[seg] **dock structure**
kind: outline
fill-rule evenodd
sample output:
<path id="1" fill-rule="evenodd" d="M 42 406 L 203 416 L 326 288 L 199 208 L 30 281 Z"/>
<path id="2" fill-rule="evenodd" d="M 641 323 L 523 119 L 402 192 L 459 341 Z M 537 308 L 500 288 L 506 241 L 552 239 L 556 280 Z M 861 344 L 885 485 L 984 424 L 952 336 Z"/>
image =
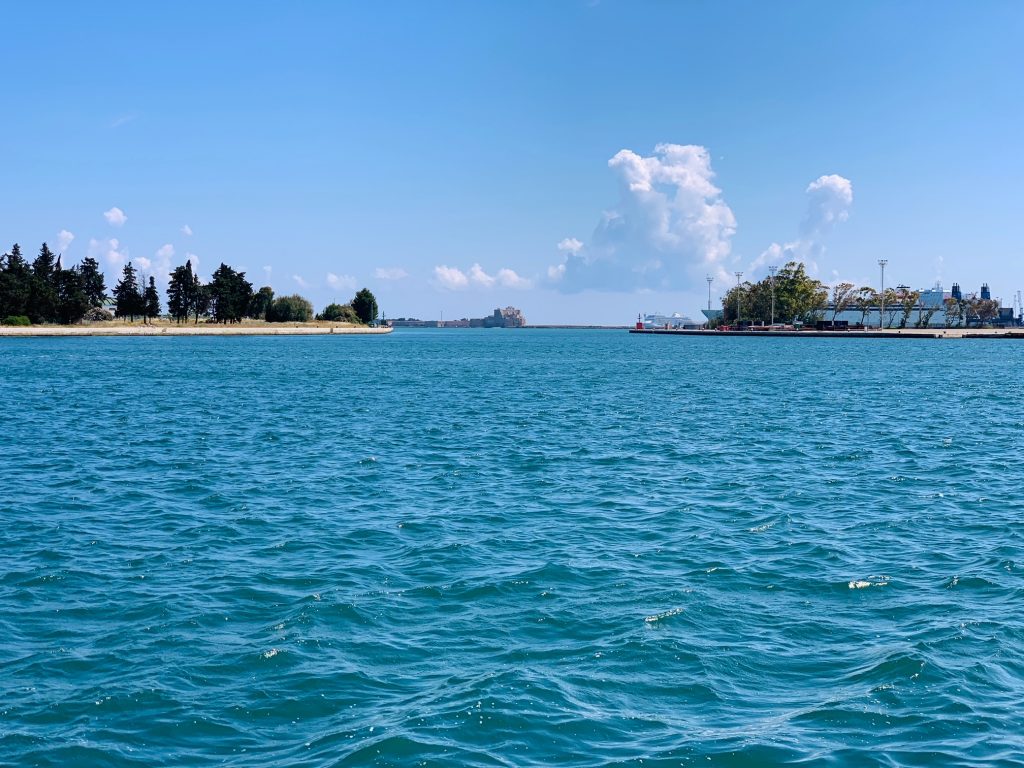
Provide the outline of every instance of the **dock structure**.
<path id="1" fill-rule="evenodd" d="M 847 330 L 730 330 L 708 330 L 631 328 L 628 333 L 642 335 L 724 337 L 811 338 L 884 339 L 1024 339 L 1024 329 L 1020 328 L 922 328 Z"/>

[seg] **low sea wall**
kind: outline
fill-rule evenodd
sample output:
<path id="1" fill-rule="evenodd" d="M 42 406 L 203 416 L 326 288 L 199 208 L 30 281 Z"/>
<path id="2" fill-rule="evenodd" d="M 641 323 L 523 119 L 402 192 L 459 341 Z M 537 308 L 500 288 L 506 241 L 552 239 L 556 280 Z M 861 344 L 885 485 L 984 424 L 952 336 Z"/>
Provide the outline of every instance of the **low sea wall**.
<path id="1" fill-rule="evenodd" d="M 82 337 L 105 336 L 195 336 L 338 335 L 388 334 L 393 329 L 384 327 L 374 328 L 353 326 L 285 324 L 275 325 L 250 325 L 246 324 L 230 325 L 141 325 L 94 324 L 69 326 L 0 326 L 0 337 Z"/>

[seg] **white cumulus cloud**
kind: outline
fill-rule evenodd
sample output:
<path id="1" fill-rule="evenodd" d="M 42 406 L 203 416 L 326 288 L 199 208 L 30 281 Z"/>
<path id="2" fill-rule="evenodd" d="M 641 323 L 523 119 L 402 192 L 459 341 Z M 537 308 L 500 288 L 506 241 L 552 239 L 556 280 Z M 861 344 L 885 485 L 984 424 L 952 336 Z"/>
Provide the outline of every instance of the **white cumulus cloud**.
<path id="1" fill-rule="evenodd" d="M 186 259 L 192 266 L 193 271 L 197 271 L 200 261 L 199 257 L 195 254 L 190 252 L 186 252 Z"/>
<path id="2" fill-rule="evenodd" d="M 301 276 L 297 274 L 293 274 L 292 278 L 301 288 L 305 289 L 309 288 L 309 283 Z"/>
<path id="3" fill-rule="evenodd" d="M 512 270 L 507 268 L 503 268 L 498 271 L 496 278 L 498 283 L 505 287 L 519 289 L 524 289 L 532 286 L 532 281 L 522 277 Z"/>
<path id="4" fill-rule="evenodd" d="M 408 277 L 408 272 L 402 268 L 394 267 L 392 268 L 377 268 L 374 274 L 377 279 L 386 280 L 399 280 Z"/>
<path id="5" fill-rule="evenodd" d="M 184 224 L 181 228 L 181 232 L 186 236 L 192 236 L 193 232 L 192 228 L 187 224 Z"/>
<path id="6" fill-rule="evenodd" d="M 75 235 L 66 229 L 62 229 L 58 234 L 57 242 L 58 246 L 58 253 L 62 253 L 66 251 L 75 237 Z"/>
<path id="7" fill-rule="evenodd" d="M 126 214 L 119 207 L 113 207 L 105 212 L 103 215 L 109 224 L 118 227 L 123 226 L 127 220 Z"/>
<path id="8" fill-rule="evenodd" d="M 724 272 L 723 263 L 729 254 L 736 227 L 735 217 L 715 184 L 710 155 L 703 146 L 662 143 L 656 146 L 653 155 L 645 157 L 625 148 L 607 162 L 620 183 L 620 199 L 616 206 L 602 213 L 590 242 L 586 246 L 574 238 L 566 238 L 557 247 L 566 254 L 564 261 L 548 269 L 548 277 L 564 291 L 591 289 L 617 291 L 644 289 L 672 289 L 690 286 L 708 271 Z"/>
<path id="9" fill-rule="evenodd" d="M 574 254 L 578 253 L 583 247 L 583 243 L 579 240 L 575 238 L 565 238 L 557 244 L 557 250 L 567 252 Z"/>
<path id="10" fill-rule="evenodd" d="M 434 268 L 434 280 L 437 285 L 448 290 L 456 290 L 466 288 L 469 284 L 469 280 L 466 274 L 457 268 L 449 267 L 445 265 L 441 265 Z"/>
<path id="11" fill-rule="evenodd" d="M 334 273 L 328 272 L 326 276 L 326 280 L 329 286 L 336 289 L 343 288 L 355 289 L 356 285 L 356 278 L 349 275 L 338 275 Z"/>
<path id="12" fill-rule="evenodd" d="M 818 260 L 824 255 L 826 239 L 836 224 L 847 220 L 853 201 L 853 188 L 850 180 L 835 174 L 821 176 L 810 183 L 805 191 L 808 197 L 808 206 L 800 225 L 800 235 L 797 239 L 784 243 L 774 242 L 750 264 L 748 270 L 757 270 L 769 264 L 782 265 L 791 261 L 804 262 L 812 273 L 818 269 Z"/>
<path id="13" fill-rule="evenodd" d="M 479 263 L 474 263 L 467 271 L 442 265 L 434 268 L 434 282 L 437 286 L 450 290 L 459 290 L 473 286 L 485 289 L 489 289 L 497 286 L 518 289 L 532 287 L 532 281 L 521 276 L 513 270 L 508 268 L 501 268 L 493 275 L 486 272 Z"/>
<path id="14" fill-rule="evenodd" d="M 472 283 L 487 288 L 492 287 L 497 279 L 486 273 L 478 263 L 474 263 L 469 270 L 469 278 Z"/>

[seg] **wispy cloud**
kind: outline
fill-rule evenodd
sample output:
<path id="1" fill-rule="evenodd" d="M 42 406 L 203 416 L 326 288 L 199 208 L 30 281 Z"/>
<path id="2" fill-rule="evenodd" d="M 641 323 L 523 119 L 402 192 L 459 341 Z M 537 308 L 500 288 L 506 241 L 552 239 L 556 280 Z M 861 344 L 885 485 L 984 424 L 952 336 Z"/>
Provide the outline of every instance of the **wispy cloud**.
<path id="1" fill-rule="evenodd" d="M 115 238 L 107 240 L 90 239 L 88 247 L 88 256 L 98 260 L 102 259 L 109 267 L 118 268 L 128 260 L 129 256 L 127 249 L 122 249 L 119 240 Z"/>
<path id="2" fill-rule="evenodd" d="M 401 268 L 393 267 L 391 268 L 377 268 L 374 274 L 375 278 L 383 280 L 400 280 L 409 276 L 408 272 Z"/>
<path id="3" fill-rule="evenodd" d="M 113 207 L 102 214 L 109 224 L 118 227 L 123 226 L 127 220 L 126 214 L 119 207 Z"/>
<path id="4" fill-rule="evenodd" d="M 192 236 L 193 232 L 192 228 L 187 224 L 184 224 L 181 228 L 180 232 L 186 236 Z"/>
<path id="5" fill-rule="evenodd" d="M 354 290 L 356 286 L 356 278 L 349 275 L 338 275 L 334 273 L 328 272 L 326 276 L 326 281 L 331 288 L 337 289 L 346 288 Z"/>
<path id="6" fill-rule="evenodd" d="M 297 274 L 293 274 L 292 277 L 293 281 L 300 287 L 304 289 L 308 289 L 310 287 L 308 282 L 301 276 Z"/>
<path id="7" fill-rule="evenodd" d="M 110 124 L 110 128 L 115 129 L 123 126 L 137 119 L 138 115 L 135 113 L 126 113 L 114 119 Z"/>

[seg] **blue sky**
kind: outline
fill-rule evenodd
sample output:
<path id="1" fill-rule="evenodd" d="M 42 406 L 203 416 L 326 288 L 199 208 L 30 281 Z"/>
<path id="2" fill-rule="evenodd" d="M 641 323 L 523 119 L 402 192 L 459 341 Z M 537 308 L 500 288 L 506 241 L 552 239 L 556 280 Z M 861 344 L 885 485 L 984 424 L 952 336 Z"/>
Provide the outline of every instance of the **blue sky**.
<path id="1" fill-rule="evenodd" d="M 821 279 L 878 283 L 877 258 L 889 258 L 886 283 L 924 287 L 938 279 L 974 290 L 985 280 L 1006 303 L 1024 283 L 1020 243 L 1024 70 L 1024 6 L 1019 3 L 684 3 L 570 2 L 474 3 L 25 3 L 5 5 L 0 67 L 4 110 L 0 119 L 0 242 L 34 253 L 43 240 L 64 248 L 67 263 L 94 252 L 113 275 L 124 258 L 157 273 L 194 255 L 204 275 L 224 260 L 280 293 L 303 292 L 319 306 L 369 285 L 388 316 L 479 316 L 507 303 L 521 307 L 531 322 L 629 322 L 640 310 L 695 313 L 707 302 L 706 274 L 714 274 L 715 301 L 736 269 L 756 278 L 781 258 L 807 258 Z"/>

